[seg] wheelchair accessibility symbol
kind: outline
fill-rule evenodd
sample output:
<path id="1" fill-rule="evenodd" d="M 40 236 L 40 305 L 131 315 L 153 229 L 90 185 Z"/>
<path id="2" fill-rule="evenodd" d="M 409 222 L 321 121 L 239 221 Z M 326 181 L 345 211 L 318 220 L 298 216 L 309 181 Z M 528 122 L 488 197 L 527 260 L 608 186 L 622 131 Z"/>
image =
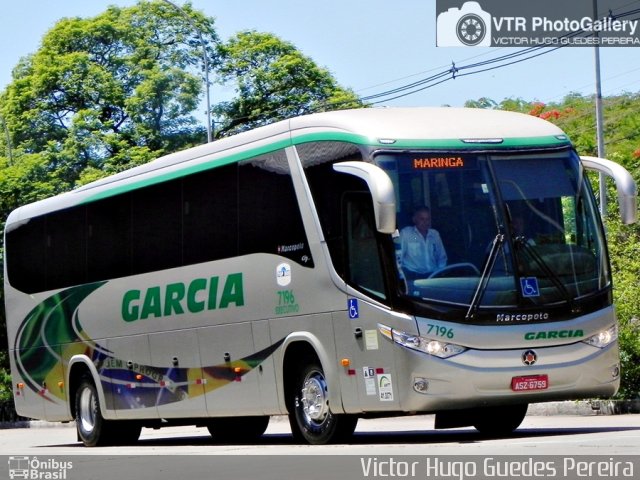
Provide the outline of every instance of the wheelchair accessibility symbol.
<path id="1" fill-rule="evenodd" d="M 358 300 L 356 299 L 348 299 L 348 310 L 349 318 L 351 319 L 355 319 L 359 318 L 359 311 Z"/>
<path id="2" fill-rule="evenodd" d="M 540 296 L 539 285 L 536 277 L 528 277 L 526 278 L 521 278 L 520 280 L 522 295 L 525 297 L 536 297 Z"/>

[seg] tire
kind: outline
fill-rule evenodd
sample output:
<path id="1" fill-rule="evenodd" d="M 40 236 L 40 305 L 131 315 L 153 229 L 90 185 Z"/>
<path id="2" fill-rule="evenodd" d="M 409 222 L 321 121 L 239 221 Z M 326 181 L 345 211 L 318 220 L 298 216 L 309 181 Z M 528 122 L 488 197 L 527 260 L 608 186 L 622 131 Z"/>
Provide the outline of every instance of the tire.
<path id="1" fill-rule="evenodd" d="M 85 446 L 90 447 L 109 445 L 122 445 L 135 443 L 138 439 L 142 428 L 139 423 L 126 421 L 108 421 L 102 417 L 97 389 L 91 377 L 85 375 L 81 380 L 75 396 L 75 418 L 78 438 Z"/>
<path id="2" fill-rule="evenodd" d="M 255 441 L 261 437 L 265 432 L 268 426 L 270 418 L 269 416 L 250 416 L 246 417 L 224 417 L 211 419 L 206 426 L 214 440 L 226 443 L 246 443 Z"/>
<path id="3" fill-rule="evenodd" d="M 354 432 L 358 418 L 354 415 L 343 414 L 339 415 L 333 413 L 330 408 L 327 383 L 322 367 L 316 363 L 312 363 L 299 370 L 295 376 L 293 388 L 289 390 L 291 397 L 289 402 L 289 420 L 294 439 L 311 444 L 318 445 L 332 443 L 338 443 L 348 439 Z"/>
<path id="4" fill-rule="evenodd" d="M 473 426 L 482 434 L 488 436 L 502 436 L 510 434 L 518 428 L 522 422 L 526 414 L 528 408 L 528 404 L 517 405 L 498 407 L 493 407 L 478 409 L 478 419 Z"/>
<path id="5" fill-rule="evenodd" d="M 86 447 L 91 447 L 108 444 L 110 439 L 109 430 L 109 423 L 101 416 L 98 393 L 93 380 L 88 376 L 84 376 L 81 380 L 75 396 L 75 416 L 78 438 Z"/>

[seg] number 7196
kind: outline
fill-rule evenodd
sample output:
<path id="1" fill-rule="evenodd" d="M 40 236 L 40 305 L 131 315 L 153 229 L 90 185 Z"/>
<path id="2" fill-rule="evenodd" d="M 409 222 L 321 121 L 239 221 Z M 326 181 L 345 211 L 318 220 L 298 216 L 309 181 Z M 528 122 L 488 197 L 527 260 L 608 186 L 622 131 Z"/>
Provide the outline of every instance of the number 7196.
<path id="1" fill-rule="evenodd" d="M 448 328 L 446 327 L 433 324 L 427 324 L 428 328 L 426 334 L 429 335 L 434 335 L 439 337 L 454 338 L 454 333 L 452 328 Z"/>

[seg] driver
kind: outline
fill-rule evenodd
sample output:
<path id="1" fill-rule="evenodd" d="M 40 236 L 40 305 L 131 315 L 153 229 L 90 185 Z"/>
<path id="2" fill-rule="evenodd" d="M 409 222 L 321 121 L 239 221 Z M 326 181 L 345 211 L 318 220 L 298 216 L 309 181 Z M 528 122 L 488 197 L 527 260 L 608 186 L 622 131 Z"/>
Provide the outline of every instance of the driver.
<path id="1" fill-rule="evenodd" d="M 447 255 L 440 236 L 437 230 L 431 228 L 431 212 L 429 207 L 422 206 L 415 210 L 412 219 L 414 225 L 403 228 L 400 233 L 401 252 L 400 259 L 400 265 L 407 281 L 412 281 L 418 278 L 426 278 L 435 271 L 447 265 Z"/>

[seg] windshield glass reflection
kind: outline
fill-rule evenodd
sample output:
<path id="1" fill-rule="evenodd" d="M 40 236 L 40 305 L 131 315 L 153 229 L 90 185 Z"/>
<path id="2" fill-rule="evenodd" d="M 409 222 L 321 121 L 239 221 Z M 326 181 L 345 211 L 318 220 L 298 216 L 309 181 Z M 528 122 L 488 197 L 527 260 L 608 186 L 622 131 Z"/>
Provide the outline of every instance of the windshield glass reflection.
<path id="1" fill-rule="evenodd" d="M 572 151 L 561 152 L 528 154 L 492 154 L 437 152 L 384 153 L 376 156 L 376 163 L 388 173 L 396 188 L 398 234 L 395 239 L 398 285 L 404 295 L 429 302 L 442 302 L 469 307 L 469 312 L 481 307 L 538 305 L 566 302 L 600 291 L 610 283 L 603 239 L 592 195 L 578 160 Z"/>

